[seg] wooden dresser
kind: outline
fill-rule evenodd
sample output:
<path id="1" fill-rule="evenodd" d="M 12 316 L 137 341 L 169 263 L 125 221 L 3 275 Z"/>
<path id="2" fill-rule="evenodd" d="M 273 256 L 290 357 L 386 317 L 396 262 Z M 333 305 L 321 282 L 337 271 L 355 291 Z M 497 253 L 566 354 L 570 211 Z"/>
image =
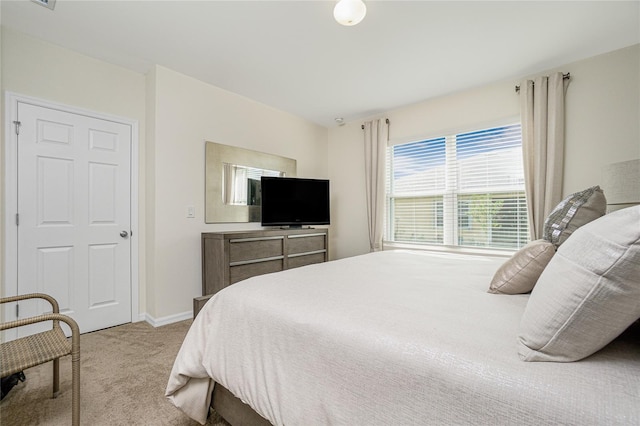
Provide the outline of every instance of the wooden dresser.
<path id="1" fill-rule="evenodd" d="M 315 229 L 279 229 L 201 233 L 202 249 L 202 297 L 194 298 L 194 317 L 211 296 L 225 287 L 250 277 L 316 263 L 328 262 L 328 229 L 323 228 Z"/>

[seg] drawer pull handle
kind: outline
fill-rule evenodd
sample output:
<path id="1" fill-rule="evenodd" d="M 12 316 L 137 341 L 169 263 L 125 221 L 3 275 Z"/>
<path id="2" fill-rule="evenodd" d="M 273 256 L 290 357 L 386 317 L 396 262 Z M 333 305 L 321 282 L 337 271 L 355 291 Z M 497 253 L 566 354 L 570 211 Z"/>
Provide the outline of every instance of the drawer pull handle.
<path id="1" fill-rule="evenodd" d="M 265 262 L 284 259 L 284 256 L 276 256 L 272 257 L 256 259 L 241 261 L 231 262 L 229 265 L 230 267 L 237 266 L 252 264 Z"/>
<path id="2" fill-rule="evenodd" d="M 287 238 L 292 239 L 297 238 L 316 237 L 320 236 L 324 237 L 327 235 L 324 233 L 311 233 L 309 234 L 289 235 L 288 234 Z"/>
<path id="3" fill-rule="evenodd" d="M 251 242 L 256 241 L 277 240 L 283 240 L 285 236 L 275 236 L 271 237 L 261 237 L 247 238 L 229 239 L 230 243 Z"/>
<path id="4" fill-rule="evenodd" d="M 289 254 L 289 258 L 305 256 L 310 255 L 318 254 L 322 254 L 326 253 L 326 250 L 315 250 L 317 251 L 303 252 L 304 253 Z"/>

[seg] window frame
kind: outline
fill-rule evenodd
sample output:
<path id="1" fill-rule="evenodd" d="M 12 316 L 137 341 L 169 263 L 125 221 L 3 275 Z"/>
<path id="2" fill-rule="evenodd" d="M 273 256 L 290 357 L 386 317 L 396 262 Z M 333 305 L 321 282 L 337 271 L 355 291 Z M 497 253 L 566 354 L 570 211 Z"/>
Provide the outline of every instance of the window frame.
<path id="1" fill-rule="evenodd" d="M 405 248 L 434 251 L 439 251 L 502 256 L 510 256 L 520 248 L 513 248 L 477 246 L 466 246 L 458 245 L 459 240 L 458 229 L 458 196 L 472 194 L 474 191 L 459 191 L 456 180 L 454 189 L 445 188 L 444 192 L 425 191 L 424 193 L 416 193 L 412 197 L 427 197 L 442 196 L 442 201 L 437 201 L 443 210 L 449 202 L 452 227 L 448 232 L 443 231 L 445 236 L 442 244 L 436 243 L 401 241 L 394 241 L 387 238 L 394 230 L 394 225 L 390 219 L 392 200 L 396 198 L 403 198 L 403 195 L 394 197 L 392 189 L 394 182 L 392 178 L 395 169 L 393 154 L 393 146 L 445 138 L 445 150 L 456 149 L 456 144 L 451 144 L 450 140 L 464 134 L 519 124 L 522 128 L 520 117 L 516 116 L 483 124 L 477 124 L 431 133 L 430 136 L 395 139 L 388 140 L 386 152 L 388 164 L 386 171 L 383 248 Z M 526 195 L 523 188 L 513 192 L 522 192 L 526 204 Z M 466 229 L 471 227 L 472 218 L 469 217 Z M 445 221 L 436 214 L 435 221 Z M 525 243 L 529 241 L 528 232 Z M 495 194 L 490 191 L 485 194 Z M 437 210 L 437 206 L 432 207 Z"/>

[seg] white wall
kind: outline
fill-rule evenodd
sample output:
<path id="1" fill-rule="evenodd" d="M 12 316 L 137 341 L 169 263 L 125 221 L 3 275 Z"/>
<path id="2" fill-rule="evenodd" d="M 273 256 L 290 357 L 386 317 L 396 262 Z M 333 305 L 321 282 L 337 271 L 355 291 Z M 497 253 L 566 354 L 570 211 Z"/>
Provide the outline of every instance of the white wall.
<path id="1" fill-rule="evenodd" d="M 328 177 L 327 129 L 302 119 L 162 67 L 156 66 L 152 74 L 155 81 L 147 97 L 155 97 L 154 131 L 154 138 L 148 140 L 148 157 L 149 163 L 147 180 L 152 183 L 146 190 L 154 192 L 147 198 L 154 215 L 152 229 L 148 228 L 149 240 L 149 276 L 153 281 L 153 289 L 147 296 L 148 313 L 157 319 L 192 310 L 192 297 L 201 295 L 201 255 L 200 232 L 259 228 L 259 224 L 204 224 L 205 140 L 284 156 L 297 159 L 297 176 L 323 178 Z M 195 205 L 196 219 L 190 219 L 185 216 L 188 205 Z"/>
<path id="2" fill-rule="evenodd" d="M 4 177 L 5 146 L 4 141 L 4 102 L 5 104 L 4 91 L 0 96 L 0 139 L 2 142 L 0 145 L 0 176 Z M 4 210 L 0 208 L 0 235 L 0 271 L 5 271 L 4 240 L 5 236 L 5 232 L 4 228 L 5 224 Z M 2 87 L 2 32 L 0 28 L 0 90 Z M 5 206 L 5 196 L 4 185 L 0 185 L 0 206 Z M 4 296 L 4 278 L 3 274 L 0 274 L 0 297 Z M 4 318 L 4 307 L 0 305 L 0 318 Z M 1 15 L 2 7 L 0 7 L 0 23 L 1 21 Z"/>
<path id="3" fill-rule="evenodd" d="M 192 309 L 192 297 L 201 295 L 200 232 L 207 231 L 256 228 L 259 224 L 204 224 L 204 141 L 209 140 L 298 159 L 298 176 L 328 177 L 327 129 L 299 118 L 161 67 L 155 67 L 147 76 L 91 58 L 2 27 L 2 90 L 139 121 L 139 258 L 140 312 L 148 314 L 148 319 L 162 323 L 189 314 Z M 186 205 L 196 206 L 196 219 L 186 219 Z"/>
<path id="4" fill-rule="evenodd" d="M 640 158 L 640 44 L 629 48 L 616 51 L 572 64 L 566 67 L 566 71 L 571 71 L 572 78 L 567 94 L 566 116 L 567 126 L 566 133 L 564 194 L 569 194 L 592 185 L 601 184 L 601 168 L 606 164 Z"/>
<path id="5" fill-rule="evenodd" d="M 365 183 L 363 133 L 360 122 L 352 122 L 340 127 L 330 129 L 328 149 L 329 161 L 329 177 L 331 181 L 331 226 L 330 251 L 334 259 L 342 258 L 369 252 L 368 228 L 365 196 L 364 191 Z"/>
<path id="6" fill-rule="evenodd" d="M 600 183 L 600 168 L 606 164 L 640 157 L 640 44 L 563 66 L 550 71 L 571 72 L 571 79 L 566 98 L 566 122 L 565 173 L 563 191 L 565 195 Z M 498 124 L 503 120 L 519 116 L 519 102 L 513 87 L 524 78 L 505 81 L 431 100 L 388 112 L 379 116 L 390 118 L 390 141 L 409 141 L 441 135 L 449 131 L 469 130 L 479 127 Z M 334 256 L 338 258 L 366 253 L 369 247 L 364 192 L 364 163 L 356 160 L 364 157 L 362 132 L 360 128 L 362 120 L 331 129 L 329 133 L 329 151 L 330 177 L 333 188 L 340 188 L 334 195 L 339 206 L 332 219 Z"/>
<path id="7" fill-rule="evenodd" d="M 71 51 L 2 27 L 2 81 L 1 90 L 34 97 L 53 102 L 86 109 L 105 114 L 137 120 L 139 124 L 139 152 L 141 157 L 140 170 L 144 171 L 145 127 L 145 76 Z M 139 177 L 139 224 L 144 223 L 145 207 L 144 201 L 145 187 L 144 175 Z M 139 262 L 143 266 L 145 256 L 144 235 L 141 233 L 139 240 Z M 144 294 L 145 286 L 144 268 L 140 268 L 139 282 L 141 294 Z M 140 297 L 140 311 L 145 312 L 144 298 Z M 4 133 L 2 133 L 3 141 L 2 145 L 4 150 Z M 0 160 L 4 165 L 4 157 Z M 2 244 L 4 251 L 4 238 Z"/>

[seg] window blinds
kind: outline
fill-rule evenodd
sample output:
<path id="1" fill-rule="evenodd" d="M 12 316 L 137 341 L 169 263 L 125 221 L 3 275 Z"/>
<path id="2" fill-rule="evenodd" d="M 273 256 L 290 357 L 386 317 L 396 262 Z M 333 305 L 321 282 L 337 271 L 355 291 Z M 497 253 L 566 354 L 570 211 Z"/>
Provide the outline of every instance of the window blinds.
<path id="1" fill-rule="evenodd" d="M 521 124 L 515 124 L 393 146 L 388 150 L 387 175 L 387 220 L 386 237 L 387 241 L 501 248 L 519 248 L 526 244 L 528 236 L 521 147 Z"/>

